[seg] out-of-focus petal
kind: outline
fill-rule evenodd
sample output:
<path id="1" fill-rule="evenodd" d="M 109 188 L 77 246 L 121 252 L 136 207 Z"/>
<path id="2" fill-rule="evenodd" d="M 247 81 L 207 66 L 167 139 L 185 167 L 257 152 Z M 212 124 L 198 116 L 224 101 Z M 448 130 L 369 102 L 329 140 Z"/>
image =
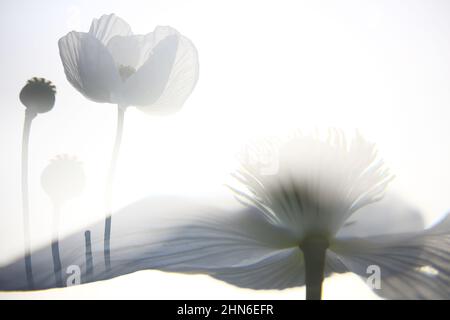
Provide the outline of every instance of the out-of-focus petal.
<path id="1" fill-rule="evenodd" d="M 212 277 L 221 280 L 239 287 L 260 290 L 281 290 L 289 288 L 304 286 L 305 282 L 305 274 L 303 253 L 297 246 L 292 248 L 282 249 L 274 251 L 264 256 L 259 259 L 246 264 L 240 264 L 215 270 L 209 272 Z M 340 273 L 346 271 L 342 263 L 338 260 L 333 252 L 327 251 L 325 270 L 325 277 L 329 276 L 333 273 Z"/>
<path id="2" fill-rule="evenodd" d="M 141 220 L 139 230 L 129 230 L 129 228 L 114 231 L 117 235 L 119 241 L 113 241 L 114 254 L 113 264 L 133 271 L 150 268 L 167 271 L 193 273 L 208 273 L 219 268 L 252 263 L 278 250 L 294 246 L 295 240 L 290 234 L 272 226 L 253 208 L 244 208 L 234 211 L 224 211 L 209 207 L 197 206 L 190 208 L 185 204 L 174 210 L 171 218 L 165 213 L 161 215 L 145 218 L 151 208 L 157 208 L 144 201 L 131 206 L 123 211 L 123 216 L 134 215 L 140 211 Z M 137 257 L 129 259 L 130 254 Z"/>
<path id="3" fill-rule="evenodd" d="M 364 279 L 371 275 L 367 267 L 374 265 L 380 267 L 380 289 L 374 289 L 374 292 L 385 298 L 394 299 L 448 299 L 450 295 L 450 215 L 447 215 L 441 222 L 434 227 L 418 233 L 405 233 L 363 238 L 351 238 L 336 241 L 331 249 L 337 254 L 343 264 L 351 271 L 359 275 Z"/>
<path id="4" fill-rule="evenodd" d="M 96 102 L 116 102 L 111 100 L 111 95 L 116 92 L 121 82 L 120 78 L 113 59 L 107 49 L 98 39 L 87 33 L 70 32 L 58 41 L 60 55 L 68 81 L 81 93 L 86 97 Z"/>
<path id="5" fill-rule="evenodd" d="M 132 34 L 131 29 L 127 22 L 113 14 L 103 15 L 98 19 L 94 19 L 91 24 L 90 28 L 89 33 L 99 40 L 106 46 L 110 40 L 115 36 L 127 36 Z"/>
<path id="6" fill-rule="evenodd" d="M 240 167 L 235 176 L 239 184 L 233 190 L 241 201 L 259 207 L 272 222 L 294 230 L 300 238 L 313 234 L 320 234 L 332 237 L 337 233 L 349 218 L 360 209 L 381 199 L 385 188 L 392 179 L 382 160 L 378 158 L 374 143 L 367 142 L 358 132 L 349 143 L 342 131 L 330 130 L 325 137 L 317 132 L 312 135 L 305 135 L 300 132 L 296 133 L 289 139 L 263 143 L 262 147 L 248 148 Z"/>
<path id="7" fill-rule="evenodd" d="M 256 289 L 284 289 L 304 285 L 304 268 L 303 255 L 297 244 L 297 239 L 290 231 L 273 225 L 253 206 L 230 212 L 210 208 L 201 210 L 182 209 L 174 211 L 185 212 L 181 217 L 175 219 L 159 218 L 157 227 L 144 227 L 143 231 L 131 233 L 126 229 L 126 235 L 120 236 L 120 244 L 116 242 L 114 251 L 115 267 L 122 274 L 145 269 L 155 269 L 172 272 L 193 273 L 202 273 L 240 287 Z M 333 253 L 328 252 L 325 270 L 326 276 L 334 272 L 341 272 L 342 266 Z M 129 213 L 143 212 L 138 216 L 145 216 L 148 205 L 144 203 L 139 203 L 126 209 Z M 128 255 L 132 250 L 138 259 L 129 259 Z M 135 243 L 146 243 L 136 247 Z M 131 215 L 124 212 L 124 216 Z M 143 235 L 146 239 L 140 240 Z M 140 251 L 139 255 L 135 250 Z"/>
<path id="8" fill-rule="evenodd" d="M 273 253 L 293 245 L 293 238 L 288 234 L 272 226 L 254 209 L 244 209 L 234 212 L 225 212 L 208 205 L 199 205 L 180 198 L 163 197 L 158 199 L 150 198 L 136 203 L 115 214 L 111 243 L 111 254 L 112 268 L 111 272 L 105 273 L 103 254 L 103 220 L 88 228 L 92 233 L 93 272 L 89 277 L 86 273 L 86 254 L 82 232 L 60 240 L 60 248 L 63 273 L 67 278 L 66 270 L 71 266 L 78 266 L 82 273 L 82 282 L 102 280 L 144 269 L 155 269 L 191 273 L 211 273 L 215 270 L 244 264 L 256 263 Z M 36 290 L 55 287 L 50 245 L 32 254 L 33 270 Z M 0 290 L 28 290 L 25 278 L 24 259 L 22 258 L 0 269 Z"/>
<path id="9" fill-rule="evenodd" d="M 239 287 L 259 290 L 260 289 L 284 289 L 304 285 L 305 278 L 303 256 L 299 248 L 292 248 L 276 250 L 248 264 L 238 264 L 234 266 L 219 268 L 210 273 L 213 277 Z"/>
<path id="10" fill-rule="evenodd" d="M 361 208 L 350 217 L 339 231 L 336 238 L 363 237 L 410 232 L 418 232 L 423 230 L 425 226 L 421 212 L 397 196 L 388 192 L 382 200 Z"/>

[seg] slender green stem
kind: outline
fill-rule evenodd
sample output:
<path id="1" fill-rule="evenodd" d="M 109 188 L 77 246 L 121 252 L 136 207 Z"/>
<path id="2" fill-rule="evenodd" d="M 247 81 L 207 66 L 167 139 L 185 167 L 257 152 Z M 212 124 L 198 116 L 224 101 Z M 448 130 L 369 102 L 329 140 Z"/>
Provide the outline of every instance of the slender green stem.
<path id="1" fill-rule="evenodd" d="M 54 206 L 53 228 L 52 251 L 53 264 L 54 268 L 55 282 L 57 287 L 63 287 L 62 272 L 62 268 L 60 256 L 59 245 L 59 236 L 58 231 L 59 225 L 60 209 L 60 205 L 56 204 Z"/>
<path id="2" fill-rule="evenodd" d="M 112 224 L 111 214 L 112 216 L 112 194 L 114 178 L 117 164 L 123 132 L 124 118 L 125 112 L 125 108 L 118 106 L 117 121 L 117 125 L 115 141 L 107 180 L 106 187 L 105 203 L 106 211 L 105 223 L 104 242 L 104 251 L 105 267 L 108 272 L 111 268 L 110 251 L 111 224 Z"/>
<path id="3" fill-rule="evenodd" d="M 29 197 L 28 174 L 28 158 L 29 140 L 31 128 L 32 121 L 37 114 L 27 109 L 25 113 L 25 117 L 23 129 L 22 150 L 22 157 L 21 161 L 22 179 L 21 183 L 22 187 L 22 203 L 23 219 L 24 241 L 25 265 L 26 276 L 27 280 L 28 288 L 33 289 L 34 287 L 34 283 L 32 270 L 32 266 L 30 238 L 30 228 L 29 205 Z"/>
<path id="4" fill-rule="evenodd" d="M 300 247 L 303 252 L 305 264 L 306 300 L 320 300 L 322 292 L 322 285 L 324 277 L 324 272 L 326 253 L 329 243 L 325 238 L 319 237 L 309 237 L 303 241 Z"/>

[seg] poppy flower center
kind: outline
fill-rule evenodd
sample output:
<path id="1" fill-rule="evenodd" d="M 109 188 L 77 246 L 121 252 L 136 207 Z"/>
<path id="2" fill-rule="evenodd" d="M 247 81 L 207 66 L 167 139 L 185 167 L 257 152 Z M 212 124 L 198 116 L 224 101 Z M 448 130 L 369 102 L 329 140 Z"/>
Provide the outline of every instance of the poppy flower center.
<path id="1" fill-rule="evenodd" d="M 119 68 L 119 74 L 123 82 L 124 82 L 131 76 L 136 72 L 136 69 L 130 66 L 125 65 L 121 65 Z"/>

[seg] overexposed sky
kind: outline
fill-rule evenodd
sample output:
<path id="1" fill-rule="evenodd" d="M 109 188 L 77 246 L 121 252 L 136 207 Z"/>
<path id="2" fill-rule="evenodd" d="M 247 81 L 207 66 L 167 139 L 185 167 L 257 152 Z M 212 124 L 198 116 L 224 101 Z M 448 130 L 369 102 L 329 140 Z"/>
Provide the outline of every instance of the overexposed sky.
<path id="1" fill-rule="evenodd" d="M 171 117 L 150 117 L 134 109 L 127 111 L 123 144 L 114 192 L 115 209 L 147 195 L 166 193 L 219 194 L 235 163 L 235 154 L 248 139 L 297 128 L 336 127 L 350 131 L 357 128 L 369 139 L 377 143 L 381 154 L 397 178 L 390 187 L 422 210 L 430 222 L 450 208 L 450 125 L 450 2 L 444 0 L 326 1 L 87 1 L 3 1 L 0 5 L 0 56 L 2 75 L 0 79 L 0 196 L 0 264 L 23 251 L 20 191 L 20 148 L 24 109 L 18 99 L 19 91 L 30 77 L 39 76 L 52 80 L 58 88 L 55 110 L 35 118 L 32 129 L 31 147 L 30 186 L 33 243 L 37 246 L 48 241 L 51 235 L 51 205 L 39 182 L 40 173 L 51 158 L 62 152 L 75 155 L 84 162 L 88 177 L 87 189 L 82 196 L 72 201 L 63 214 L 61 228 L 63 234 L 103 217 L 103 193 L 113 140 L 116 106 L 88 101 L 67 82 L 59 56 L 57 40 L 71 30 L 88 31 L 92 19 L 108 13 L 115 13 L 129 23 L 135 33 L 148 33 L 158 25 L 171 25 L 193 41 L 199 51 L 200 77 L 197 86 L 181 112 Z M 0 299 L 18 297 L 40 298 L 90 297 L 151 298 L 303 298 L 304 290 L 256 292 L 234 288 L 203 276 L 185 276 L 146 271 L 107 282 L 68 289 L 17 295 L 1 292 Z M 339 276 L 326 282 L 324 298 L 358 298 L 373 297 L 361 281 L 351 276 Z"/>

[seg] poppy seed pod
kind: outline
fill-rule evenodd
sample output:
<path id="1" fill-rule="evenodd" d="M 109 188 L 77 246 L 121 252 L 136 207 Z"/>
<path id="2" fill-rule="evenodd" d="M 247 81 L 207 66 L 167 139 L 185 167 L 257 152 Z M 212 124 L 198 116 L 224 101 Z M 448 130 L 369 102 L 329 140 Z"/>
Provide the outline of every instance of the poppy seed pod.
<path id="1" fill-rule="evenodd" d="M 32 79 L 28 80 L 27 84 L 23 87 L 20 93 L 20 101 L 28 108 L 26 109 L 37 113 L 44 113 L 50 111 L 53 107 L 55 103 L 56 87 L 48 80 L 41 78 L 33 77 Z"/>
<path id="2" fill-rule="evenodd" d="M 83 168 L 82 163 L 75 158 L 65 155 L 61 155 L 53 159 L 47 167 L 43 171 L 41 177 L 41 185 L 45 191 L 55 204 L 62 205 L 67 201 L 79 195 L 85 187 L 85 174 Z"/>
<path id="3" fill-rule="evenodd" d="M 29 194 L 28 177 L 28 165 L 29 159 L 28 154 L 29 150 L 29 140 L 31 132 L 31 125 L 33 120 L 37 114 L 48 112 L 53 108 L 55 101 L 56 88 L 51 82 L 43 78 L 32 77 L 22 89 L 19 96 L 20 100 L 26 107 L 23 129 L 22 148 L 21 164 L 22 166 L 22 203 L 25 244 L 25 262 L 26 274 L 28 286 L 33 287 L 34 283 L 32 268 L 31 254 L 30 221 Z"/>

